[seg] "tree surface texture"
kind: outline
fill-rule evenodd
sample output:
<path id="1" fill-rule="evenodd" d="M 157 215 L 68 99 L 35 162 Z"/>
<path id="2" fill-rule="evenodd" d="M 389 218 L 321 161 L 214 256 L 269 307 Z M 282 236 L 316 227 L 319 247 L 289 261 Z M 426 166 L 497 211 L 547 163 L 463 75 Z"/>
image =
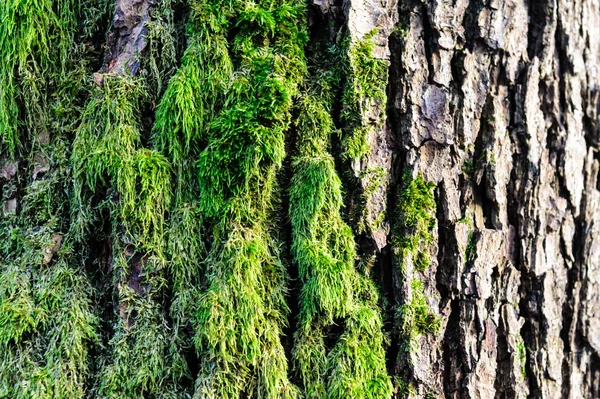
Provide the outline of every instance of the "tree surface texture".
<path id="1" fill-rule="evenodd" d="M 0 399 L 252 399 L 403 399 L 600 398 L 600 0 L 101 0 L 1 0 L 0 17 Z"/>

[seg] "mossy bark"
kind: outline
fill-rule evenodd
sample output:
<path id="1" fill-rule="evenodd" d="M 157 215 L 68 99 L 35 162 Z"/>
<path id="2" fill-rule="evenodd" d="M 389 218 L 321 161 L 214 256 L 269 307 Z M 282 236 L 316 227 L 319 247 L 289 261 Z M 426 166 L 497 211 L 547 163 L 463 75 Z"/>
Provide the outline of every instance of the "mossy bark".
<path id="1" fill-rule="evenodd" d="M 314 398 L 343 399 L 435 398 L 597 398 L 600 392 L 600 157 L 600 3 L 596 0 L 442 0 L 438 1 L 294 0 L 28 0 L 0 2 L 0 399 L 61 398 Z"/>

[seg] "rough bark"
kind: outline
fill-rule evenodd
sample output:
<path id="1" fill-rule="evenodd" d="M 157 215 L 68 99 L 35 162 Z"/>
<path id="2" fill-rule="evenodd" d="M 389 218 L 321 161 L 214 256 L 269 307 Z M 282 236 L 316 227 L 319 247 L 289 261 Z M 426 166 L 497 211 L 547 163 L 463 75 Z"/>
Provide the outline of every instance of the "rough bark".
<path id="1" fill-rule="evenodd" d="M 148 24 L 150 20 L 151 12 L 153 1 L 149 0 L 117 0 L 113 21 L 113 25 L 107 39 L 107 44 L 110 49 L 107 54 L 107 73 L 114 73 L 118 75 L 122 75 L 126 74 L 134 76 L 139 68 L 139 59 L 145 49 L 147 44 Z"/>
<path id="2" fill-rule="evenodd" d="M 462 1 L 400 2 L 402 37 L 391 39 L 390 96 L 389 106 L 399 165 L 436 183 L 438 231 L 431 249 L 438 256 L 424 277 L 430 306 L 438 311 L 443 320 L 441 334 L 423 337 L 419 351 L 398 362 L 398 372 L 413 381 L 420 395 L 430 391 L 454 398 L 557 398 L 597 398 L 600 380 L 598 350 L 598 296 L 593 294 L 598 278 L 598 170 L 599 106 L 598 96 L 600 49 L 598 42 L 600 10 L 598 1 L 533 1 L 508 0 L 504 1 Z M 396 295 L 403 297 L 405 289 L 400 286 Z"/>

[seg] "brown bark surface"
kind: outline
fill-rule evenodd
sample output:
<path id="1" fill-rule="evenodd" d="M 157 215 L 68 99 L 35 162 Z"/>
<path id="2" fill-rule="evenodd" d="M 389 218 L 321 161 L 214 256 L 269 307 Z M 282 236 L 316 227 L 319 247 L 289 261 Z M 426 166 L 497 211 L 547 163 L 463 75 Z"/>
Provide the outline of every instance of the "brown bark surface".
<path id="1" fill-rule="evenodd" d="M 434 263 L 422 276 L 429 305 L 442 317 L 441 332 L 420 337 L 418 350 L 397 356 L 396 373 L 417 388 L 410 397 L 483 398 L 594 398 L 600 397 L 600 186 L 599 176 L 600 4 L 597 0 L 474 0 L 402 1 L 398 5 L 399 24 L 389 41 L 390 63 L 387 130 L 379 133 L 393 138 L 393 179 L 400 179 L 403 169 L 436 183 L 437 233 L 430 249 Z M 407 294 L 407 287 L 396 280 L 394 295 L 401 302 Z"/>

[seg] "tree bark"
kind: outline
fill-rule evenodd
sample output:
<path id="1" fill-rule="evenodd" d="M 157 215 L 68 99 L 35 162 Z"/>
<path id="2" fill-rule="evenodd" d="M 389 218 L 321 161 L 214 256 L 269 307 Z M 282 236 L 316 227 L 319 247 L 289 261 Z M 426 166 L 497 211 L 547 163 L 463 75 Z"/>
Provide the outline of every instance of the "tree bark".
<path id="1" fill-rule="evenodd" d="M 597 290 L 600 257 L 598 169 L 600 55 L 599 38 L 600 4 L 596 1 L 503 1 L 400 1 L 401 35 L 390 39 L 391 55 L 389 112 L 398 168 L 408 168 L 412 174 L 420 173 L 436 184 L 437 232 L 431 251 L 438 256 L 423 277 L 430 306 L 442 317 L 441 334 L 422 337 L 419 351 L 398 362 L 398 373 L 413 382 L 420 395 L 433 391 L 450 398 L 594 398 L 600 396 L 599 319 L 600 311 Z M 405 294 L 403 287 L 396 286 L 397 297 Z"/>

